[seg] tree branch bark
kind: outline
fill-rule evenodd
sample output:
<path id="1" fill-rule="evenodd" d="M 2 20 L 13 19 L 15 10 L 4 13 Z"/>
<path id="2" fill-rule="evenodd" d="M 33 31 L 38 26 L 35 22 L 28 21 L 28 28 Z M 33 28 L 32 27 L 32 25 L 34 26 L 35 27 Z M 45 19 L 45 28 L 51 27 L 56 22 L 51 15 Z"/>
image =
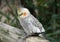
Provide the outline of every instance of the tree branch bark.
<path id="1" fill-rule="evenodd" d="M 50 41 L 40 37 L 30 37 L 26 39 L 26 42 L 50 42 Z"/>
<path id="2" fill-rule="evenodd" d="M 17 28 L 11 26 L 4 23 L 0 22 L 0 39 L 4 42 L 19 42 L 21 38 L 22 39 L 25 35 L 24 31 Z"/>
<path id="3" fill-rule="evenodd" d="M 23 30 L 13 27 L 4 23 L 0 22 L 0 40 L 2 40 L 4 42 L 51 42 L 43 38 L 37 37 L 29 37 L 25 39 L 23 39 L 26 35 Z"/>

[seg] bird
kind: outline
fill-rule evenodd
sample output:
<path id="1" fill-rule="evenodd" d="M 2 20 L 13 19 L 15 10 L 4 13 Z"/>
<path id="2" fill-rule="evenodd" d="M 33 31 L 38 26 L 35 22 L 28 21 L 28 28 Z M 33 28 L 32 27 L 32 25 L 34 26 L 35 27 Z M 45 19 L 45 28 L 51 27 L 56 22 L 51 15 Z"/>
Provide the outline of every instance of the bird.
<path id="1" fill-rule="evenodd" d="M 27 35 L 29 35 L 26 37 L 31 36 L 38 36 L 43 37 L 44 33 L 45 33 L 45 29 L 44 28 L 37 18 L 32 15 L 29 10 L 30 9 L 28 9 L 24 7 L 21 7 L 17 9 L 18 17 L 18 19 L 20 23 L 26 34 Z M 42 36 L 42 34 L 43 34 L 43 35 Z"/>

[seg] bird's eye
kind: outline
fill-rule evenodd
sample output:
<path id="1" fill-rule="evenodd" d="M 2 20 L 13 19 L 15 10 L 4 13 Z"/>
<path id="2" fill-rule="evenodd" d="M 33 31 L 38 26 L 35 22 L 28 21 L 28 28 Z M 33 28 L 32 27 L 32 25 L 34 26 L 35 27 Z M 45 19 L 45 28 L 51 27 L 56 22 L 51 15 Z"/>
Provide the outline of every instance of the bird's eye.
<path id="1" fill-rule="evenodd" d="M 24 13 L 22 13 L 17 16 L 20 16 Z"/>

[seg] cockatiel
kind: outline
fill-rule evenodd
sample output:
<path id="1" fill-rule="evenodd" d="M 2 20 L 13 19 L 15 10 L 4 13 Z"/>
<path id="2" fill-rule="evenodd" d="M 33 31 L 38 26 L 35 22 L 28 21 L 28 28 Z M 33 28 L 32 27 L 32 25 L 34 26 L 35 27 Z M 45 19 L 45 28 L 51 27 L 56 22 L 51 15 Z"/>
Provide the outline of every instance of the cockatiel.
<path id="1" fill-rule="evenodd" d="M 20 23 L 27 35 L 35 35 L 42 36 L 42 35 L 45 31 L 45 30 L 40 22 L 31 14 L 27 8 L 22 7 L 17 10 L 18 16 L 18 20 L 19 18 Z"/>

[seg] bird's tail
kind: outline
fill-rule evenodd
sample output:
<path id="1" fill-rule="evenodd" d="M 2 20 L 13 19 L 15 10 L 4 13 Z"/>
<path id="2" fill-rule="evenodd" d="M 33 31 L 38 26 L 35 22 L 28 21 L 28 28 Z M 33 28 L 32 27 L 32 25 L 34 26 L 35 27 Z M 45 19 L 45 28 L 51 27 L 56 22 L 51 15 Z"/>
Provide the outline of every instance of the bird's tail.
<path id="1" fill-rule="evenodd" d="M 46 38 L 46 36 L 45 32 L 41 32 L 41 34 L 40 32 L 38 36 L 42 38 Z"/>
<path id="2" fill-rule="evenodd" d="M 38 36 L 43 38 L 44 36 L 41 34 L 38 35 Z"/>

